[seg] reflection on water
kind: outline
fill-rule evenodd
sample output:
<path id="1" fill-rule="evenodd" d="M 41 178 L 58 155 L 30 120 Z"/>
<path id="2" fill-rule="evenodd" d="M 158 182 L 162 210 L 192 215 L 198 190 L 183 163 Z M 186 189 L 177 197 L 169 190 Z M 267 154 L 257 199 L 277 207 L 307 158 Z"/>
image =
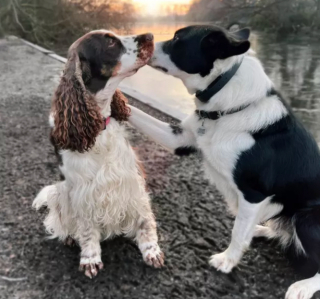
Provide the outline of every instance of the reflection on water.
<path id="1" fill-rule="evenodd" d="M 275 84 L 282 92 L 295 112 L 302 120 L 316 138 L 320 143 L 320 43 L 317 38 L 306 36 L 300 36 L 294 35 L 286 37 L 262 33 L 253 33 L 251 39 L 252 43 L 252 47 L 256 52 L 258 57 L 262 62 L 268 75 L 269 75 Z M 147 24 L 137 23 L 131 31 L 125 33 L 133 33 L 137 34 L 147 32 L 153 32 L 155 36 L 156 41 L 166 40 L 172 38 L 174 32 L 178 29 L 187 25 L 186 23 L 164 24 Z"/>
<path id="2" fill-rule="evenodd" d="M 255 34 L 256 44 L 255 49 L 259 58 L 263 63 L 267 73 L 275 84 L 282 92 L 295 112 L 300 117 L 316 138 L 320 142 L 320 48 L 318 39 L 306 36 L 290 36 L 285 38 L 268 34 Z"/>
<path id="3" fill-rule="evenodd" d="M 121 34 L 141 34 L 149 32 L 151 32 L 154 34 L 156 42 L 171 39 L 173 36 L 175 31 L 183 27 L 190 25 L 190 23 L 185 22 L 165 23 L 157 23 L 159 22 L 152 23 L 136 22 L 133 27 L 127 30 L 122 30 L 118 32 Z M 191 24 L 196 24 L 197 23 L 193 23 Z"/>

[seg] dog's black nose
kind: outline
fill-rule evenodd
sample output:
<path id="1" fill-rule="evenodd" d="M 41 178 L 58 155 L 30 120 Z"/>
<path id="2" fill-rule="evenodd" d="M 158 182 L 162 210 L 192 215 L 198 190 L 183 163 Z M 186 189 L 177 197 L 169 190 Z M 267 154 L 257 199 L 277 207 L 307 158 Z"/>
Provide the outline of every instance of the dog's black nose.
<path id="1" fill-rule="evenodd" d="M 135 37 L 135 41 L 137 41 L 139 43 L 152 42 L 154 38 L 153 34 L 152 33 L 149 33 L 145 34 L 139 35 Z"/>

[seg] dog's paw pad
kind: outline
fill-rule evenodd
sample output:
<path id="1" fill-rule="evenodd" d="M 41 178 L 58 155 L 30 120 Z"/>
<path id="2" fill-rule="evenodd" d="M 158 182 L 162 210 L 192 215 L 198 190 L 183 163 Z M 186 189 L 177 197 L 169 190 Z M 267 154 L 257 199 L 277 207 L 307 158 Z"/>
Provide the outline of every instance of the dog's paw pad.
<path id="1" fill-rule="evenodd" d="M 146 264 L 155 268 L 160 268 L 164 266 L 164 253 L 163 253 L 158 245 L 159 244 L 154 244 L 147 247 L 143 252 L 143 258 Z"/>
<path id="2" fill-rule="evenodd" d="M 98 274 L 99 270 L 103 269 L 103 264 L 100 258 L 101 257 L 86 258 L 88 257 L 82 257 L 80 261 L 80 263 L 79 270 L 83 272 L 84 270 L 84 274 L 88 277 L 92 279 L 94 277 Z"/>
<path id="3" fill-rule="evenodd" d="M 228 256 L 226 253 L 227 252 L 223 252 L 219 254 L 212 255 L 210 259 L 209 264 L 215 268 L 217 268 L 215 269 L 224 273 L 230 273 L 233 268 L 237 265 L 237 262 L 229 257 Z"/>

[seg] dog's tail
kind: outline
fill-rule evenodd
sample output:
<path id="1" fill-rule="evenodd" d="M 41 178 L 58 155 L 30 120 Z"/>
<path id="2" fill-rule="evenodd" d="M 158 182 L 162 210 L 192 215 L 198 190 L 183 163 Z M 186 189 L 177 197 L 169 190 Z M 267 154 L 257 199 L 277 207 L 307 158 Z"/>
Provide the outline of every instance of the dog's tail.
<path id="1" fill-rule="evenodd" d="M 48 186 L 47 186 L 42 189 L 34 200 L 32 206 L 34 208 L 37 210 L 38 210 L 42 207 L 44 207 L 48 206 L 48 200 L 49 196 L 52 196 L 57 193 L 57 189 L 55 185 L 50 185 Z"/>
<path id="2" fill-rule="evenodd" d="M 295 217 L 294 232 L 298 241 L 298 244 L 301 250 L 297 249 L 297 244 L 292 243 L 288 249 L 289 258 L 293 262 L 293 266 L 303 275 L 307 277 L 311 277 L 320 272 L 320 206 L 318 207 L 314 207 L 311 209 L 307 209 L 296 214 Z"/>

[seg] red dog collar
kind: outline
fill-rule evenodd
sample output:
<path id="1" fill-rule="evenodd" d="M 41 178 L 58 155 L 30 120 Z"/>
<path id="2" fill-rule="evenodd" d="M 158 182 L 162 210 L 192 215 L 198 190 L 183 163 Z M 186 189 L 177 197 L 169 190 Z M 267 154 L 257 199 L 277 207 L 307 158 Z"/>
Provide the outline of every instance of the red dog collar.
<path id="1" fill-rule="evenodd" d="M 107 125 L 110 123 L 111 117 L 110 116 L 106 118 L 104 118 L 104 129 L 102 130 L 105 130 Z"/>

